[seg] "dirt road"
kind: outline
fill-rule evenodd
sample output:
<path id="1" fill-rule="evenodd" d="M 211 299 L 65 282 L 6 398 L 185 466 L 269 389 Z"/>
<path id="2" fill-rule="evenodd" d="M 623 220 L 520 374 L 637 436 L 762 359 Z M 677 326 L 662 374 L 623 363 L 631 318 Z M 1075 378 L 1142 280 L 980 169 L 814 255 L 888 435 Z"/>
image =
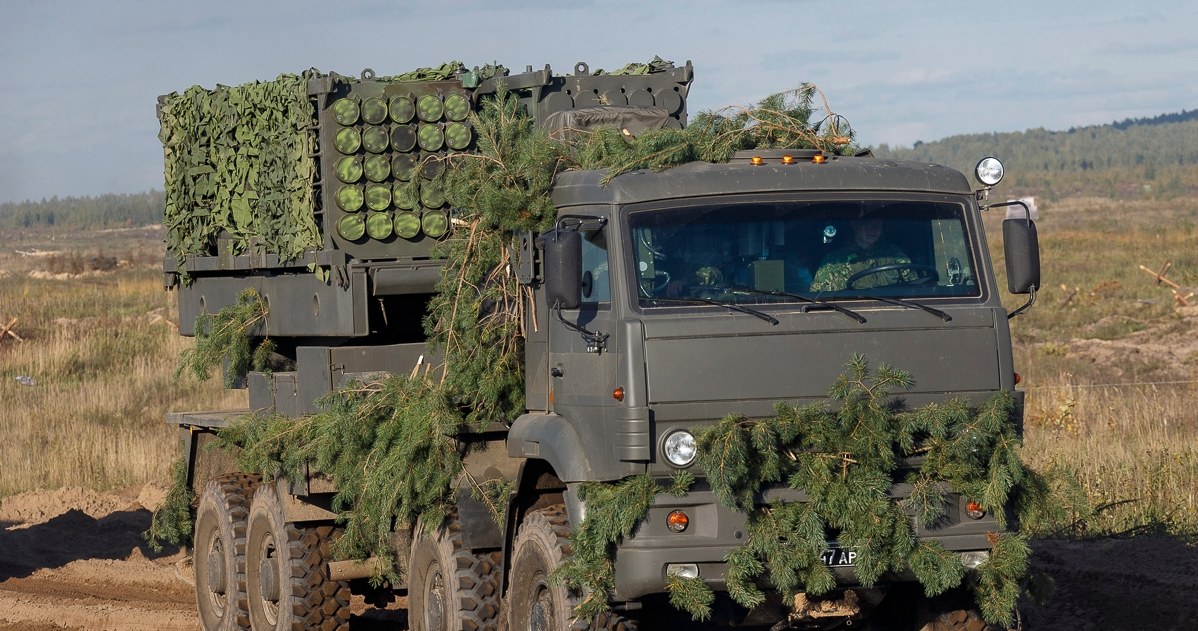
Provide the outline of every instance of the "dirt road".
<path id="1" fill-rule="evenodd" d="M 146 546 L 140 535 L 149 525 L 150 509 L 161 501 L 163 490 L 148 485 L 114 493 L 98 493 L 76 489 L 21 494 L 0 500 L 0 630 L 98 629 L 109 630 L 167 630 L 199 628 L 185 558 L 176 550 L 157 555 Z M 1022 608 L 1024 629 L 1116 631 L 1198 629 L 1198 548 L 1165 536 L 1080 542 L 1036 541 L 1033 564 L 1056 580 L 1055 596 L 1041 607 L 1028 603 Z M 406 628 L 402 612 L 363 612 L 360 603 L 351 627 L 355 630 Z"/>

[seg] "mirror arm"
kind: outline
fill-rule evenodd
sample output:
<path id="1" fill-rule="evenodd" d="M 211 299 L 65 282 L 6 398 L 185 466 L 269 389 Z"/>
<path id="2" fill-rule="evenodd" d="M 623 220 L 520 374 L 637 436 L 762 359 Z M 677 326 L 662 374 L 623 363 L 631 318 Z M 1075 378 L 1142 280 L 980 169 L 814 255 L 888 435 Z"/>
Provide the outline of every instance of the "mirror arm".
<path id="1" fill-rule="evenodd" d="M 1025 312 L 1033 306 L 1036 300 L 1037 292 L 1036 287 L 1033 285 L 1029 290 L 1029 299 L 1021 306 L 1007 315 L 1007 319 L 1009 320 Z"/>
<path id="2" fill-rule="evenodd" d="M 982 212 L 986 212 L 993 208 L 999 208 L 1013 206 L 1021 206 L 1025 212 L 1025 218 L 1026 224 L 1030 225 L 1032 222 L 1030 207 L 1026 203 L 1021 200 L 1010 200 L 1012 201 L 1002 202 L 991 204 L 983 205 L 979 207 Z"/>
<path id="3" fill-rule="evenodd" d="M 562 314 L 561 306 L 559 302 L 555 302 L 553 306 L 553 310 L 558 320 L 566 327 L 579 333 L 587 345 L 587 351 L 590 352 L 598 353 L 606 349 L 606 342 L 609 336 L 608 334 L 600 332 L 593 332 L 582 326 L 566 320 Z"/>

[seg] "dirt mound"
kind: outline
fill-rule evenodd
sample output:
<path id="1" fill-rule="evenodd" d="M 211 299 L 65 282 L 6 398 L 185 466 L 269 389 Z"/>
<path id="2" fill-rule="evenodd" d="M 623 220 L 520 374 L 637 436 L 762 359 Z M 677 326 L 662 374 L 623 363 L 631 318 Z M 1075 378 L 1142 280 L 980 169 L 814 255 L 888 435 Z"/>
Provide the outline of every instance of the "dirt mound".
<path id="1" fill-rule="evenodd" d="M 165 487 L 158 485 L 141 485 L 119 491 L 105 493 L 74 487 L 45 491 L 34 491 L 13 495 L 0 500 L 0 522 L 27 526 L 41 523 L 74 509 L 94 518 L 100 518 L 118 510 L 135 510 L 140 507 L 152 512 L 161 503 L 166 491 Z"/>
<path id="2" fill-rule="evenodd" d="M 152 509 L 161 504 L 166 489 L 152 484 L 106 493 L 74 488 L 24 493 L 0 500 L 0 631 L 34 631 L 72 629 L 125 631 L 130 630 L 160 631 L 197 629 L 199 625 L 193 589 L 187 582 L 189 556 L 175 549 L 156 553 L 147 547 L 141 535 L 149 526 Z M 370 610 L 360 596 L 353 597 L 351 629 L 359 631 L 406 628 L 406 611 L 392 610 Z"/>
<path id="3" fill-rule="evenodd" d="M 1123 316 L 1110 316 L 1088 325 L 1083 332 L 1090 336 L 1071 340 L 1066 343 L 1068 356 L 1085 360 L 1102 368 L 1101 375 L 1109 379 L 1119 379 L 1133 374 L 1142 375 L 1149 374 L 1157 378 L 1189 379 L 1198 373 L 1198 337 L 1192 333 L 1198 326 L 1198 306 L 1177 307 L 1172 318 L 1161 323 L 1147 323 Z M 1047 342 L 1036 346 L 1060 346 L 1061 342 Z M 1134 331 L 1127 334 L 1119 334 L 1120 329 Z M 1109 336 L 1115 339 L 1102 339 Z"/>
<path id="4" fill-rule="evenodd" d="M 147 547 L 141 535 L 149 526 L 151 510 L 161 503 L 165 490 L 148 484 L 107 494 L 76 488 L 24 493 L 0 499 L 0 600 L 0 629 L 193 629 L 197 626 L 192 589 L 177 579 L 175 566 L 183 557 L 176 549 L 156 553 Z"/>
<path id="5" fill-rule="evenodd" d="M 0 580 L 29 575 L 40 569 L 61 567 L 78 560 L 91 559 L 125 560 L 158 556 L 148 549 L 141 533 L 148 529 L 153 507 L 161 503 L 164 492 L 160 487 L 141 486 L 114 493 L 101 493 L 75 488 L 25 493 L 5 498 L 0 504 L 0 523 L 5 527 L 0 533 L 0 548 L 7 552 L 0 556 Z"/>

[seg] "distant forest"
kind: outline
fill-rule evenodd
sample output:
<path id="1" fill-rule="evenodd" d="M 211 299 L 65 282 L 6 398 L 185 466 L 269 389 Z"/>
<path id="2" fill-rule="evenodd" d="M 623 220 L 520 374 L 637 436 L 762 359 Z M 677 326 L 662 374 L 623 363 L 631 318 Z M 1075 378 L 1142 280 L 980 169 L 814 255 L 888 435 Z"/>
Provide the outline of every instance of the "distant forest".
<path id="1" fill-rule="evenodd" d="M 62 227 L 69 229 L 97 229 L 140 226 L 162 223 L 165 203 L 164 193 L 160 191 L 150 191 L 145 193 L 129 194 L 106 194 L 94 197 L 55 197 L 37 202 L 5 203 L 0 204 L 0 228 Z"/>
<path id="2" fill-rule="evenodd" d="M 1052 196 L 1078 193 L 1119 197 L 1130 195 L 1169 197 L 1198 191 L 1198 114 L 1197 110 L 1146 118 L 1129 119 L 1105 125 L 1078 127 L 1063 131 L 1051 131 L 1040 128 L 1022 132 L 958 135 L 931 142 L 916 142 L 913 147 L 891 147 L 884 144 L 873 148 L 874 155 L 885 158 L 910 159 L 945 164 L 970 175 L 978 159 L 994 155 L 1004 161 L 1010 180 L 1007 185 L 1022 193 Z"/>
<path id="3" fill-rule="evenodd" d="M 891 147 L 885 144 L 871 149 L 880 158 L 911 159 L 948 165 L 970 175 L 978 159 L 992 155 L 1004 160 L 1008 175 L 999 194 L 1057 197 L 1080 194 L 1118 198 L 1133 197 L 1167 198 L 1198 193 L 1198 109 L 1148 118 L 1128 119 L 1103 125 L 1072 128 L 1066 131 L 1049 131 L 1041 128 L 1019 132 L 958 135 L 935 141 L 915 143 L 914 147 Z M 107 194 L 94 197 L 53 198 L 38 202 L 0 203 L 0 228 L 61 227 L 68 229 L 97 229 L 155 224 L 162 221 L 165 198 L 161 190 L 135 194 Z"/>

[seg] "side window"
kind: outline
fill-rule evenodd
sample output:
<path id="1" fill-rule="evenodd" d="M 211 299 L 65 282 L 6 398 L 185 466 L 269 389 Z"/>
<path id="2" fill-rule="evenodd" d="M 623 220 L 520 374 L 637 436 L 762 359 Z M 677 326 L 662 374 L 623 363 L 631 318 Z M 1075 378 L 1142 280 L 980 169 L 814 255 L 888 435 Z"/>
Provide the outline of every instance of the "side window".
<path id="1" fill-rule="evenodd" d="M 610 281 L 608 253 L 605 228 L 592 232 L 583 232 L 582 237 L 582 302 L 587 303 L 595 303 L 610 302 Z"/>

